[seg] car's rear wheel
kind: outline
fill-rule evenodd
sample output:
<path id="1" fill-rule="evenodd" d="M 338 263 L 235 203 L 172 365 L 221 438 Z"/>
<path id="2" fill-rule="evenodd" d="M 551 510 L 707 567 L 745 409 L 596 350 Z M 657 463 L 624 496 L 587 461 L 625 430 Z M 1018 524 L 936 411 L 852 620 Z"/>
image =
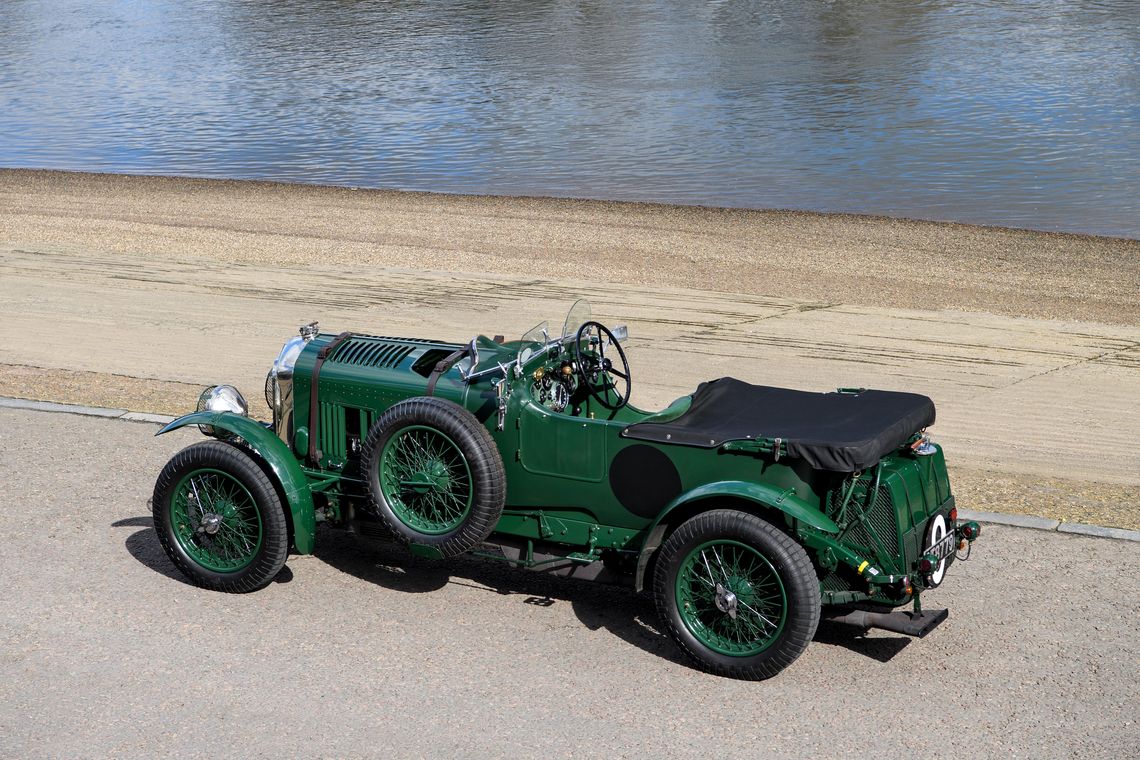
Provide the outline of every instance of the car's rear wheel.
<path id="1" fill-rule="evenodd" d="M 469 411 L 451 402 L 432 397 L 416 397 L 391 406 L 370 429 L 363 446 L 362 459 L 372 507 L 398 538 L 408 543 L 432 546 L 446 557 L 468 551 L 486 539 L 499 520 L 505 500 L 505 475 L 502 460 L 490 434 Z"/>
<path id="2" fill-rule="evenodd" d="M 692 517 L 671 534 L 662 547 L 654 571 L 655 600 L 666 629 L 683 650 L 705 670 L 723 676 L 753 680 L 770 678 L 789 666 L 805 650 L 817 627 L 820 611 L 819 583 L 805 550 L 784 533 L 757 516 L 733 510 L 715 510 Z"/>
<path id="3" fill-rule="evenodd" d="M 264 471 L 243 451 L 227 443 L 210 441 L 193 445 L 176 454 L 162 470 L 155 484 L 152 505 L 155 528 L 164 551 L 179 570 L 196 585 L 220 591 L 240 593 L 260 589 L 273 580 L 285 563 L 288 551 L 288 533 L 285 515 L 278 493 Z"/>

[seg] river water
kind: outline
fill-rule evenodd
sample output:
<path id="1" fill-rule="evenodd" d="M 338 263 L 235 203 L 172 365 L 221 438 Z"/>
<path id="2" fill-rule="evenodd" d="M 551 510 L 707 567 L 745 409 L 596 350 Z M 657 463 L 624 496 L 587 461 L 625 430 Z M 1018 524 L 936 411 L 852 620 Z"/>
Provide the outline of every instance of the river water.
<path id="1" fill-rule="evenodd" d="M 1140 3 L 1135 0 L 756 1 L 578 0 L 374 2 L 343 0 L 3 0 L 0 4 L 0 166 L 266 179 L 447 192 L 564 196 L 744 207 L 846 211 L 1140 237 Z"/>

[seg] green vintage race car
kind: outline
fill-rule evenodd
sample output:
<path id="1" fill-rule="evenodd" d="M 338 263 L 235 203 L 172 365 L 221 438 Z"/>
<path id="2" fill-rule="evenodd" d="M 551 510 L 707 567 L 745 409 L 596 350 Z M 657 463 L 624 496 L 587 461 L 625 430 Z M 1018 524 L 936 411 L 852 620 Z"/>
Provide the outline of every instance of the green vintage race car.
<path id="1" fill-rule="evenodd" d="M 849 389 L 823 394 L 752 385 L 729 377 L 707 382 L 658 413 L 643 412 L 628 403 L 633 379 L 622 345 L 628 331 L 595 322 L 581 300 L 555 334 L 544 323 L 514 342 L 480 336 L 463 345 L 420 339 L 320 333 L 313 323 L 283 346 L 265 382 L 273 423 L 253 421 L 241 393 L 229 385 L 205 390 L 197 411 L 168 424 L 158 434 L 195 423 L 214 440 L 193 445 L 175 455 L 158 476 L 152 504 L 156 529 L 166 554 L 192 582 L 215 590 L 244 593 L 264 587 L 281 571 L 289 552 L 312 553 L 317 522 L 398 539 L 420 556 L 447 557 L 466 554 L 567 576 L 651 588 L 665 628 L 680 647 L 708 672 L 752 680 L 771 677 L 791 664 L 811 641 L 821 616 L 921 636 L 945 619 L 947 610 L 921 611 L 919 593 L 939 585 L 955 556 L 962 558 L 980 532 L 977 523 L 958 521 L 942 451 L 923 432 L 936 415 L 931 399 L 915 394 Z M 911 602 L 914 611 L 893 611 Z"/>

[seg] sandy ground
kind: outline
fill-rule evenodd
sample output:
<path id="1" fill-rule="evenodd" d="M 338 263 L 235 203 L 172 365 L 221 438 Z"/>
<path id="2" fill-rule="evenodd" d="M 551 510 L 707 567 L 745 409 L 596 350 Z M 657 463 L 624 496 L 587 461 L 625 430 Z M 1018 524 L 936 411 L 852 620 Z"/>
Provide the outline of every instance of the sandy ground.
<path id="1" fill-rule="evenodd" d="M 606 202 L 403 193 L 253 182 L 130 177 L 0 169 L 0 236 L 8 243 L 58 244 L 105 253 L 148 253 L 165 260 L 204 255 L 237 264 L 277 267 L 323 263 L 465 272 L 529 275 L 586 283 L 613 282 L 654 287 L 675 286 L 758 295 L 780 295 L 818 302 L 926 309 L 955 309 L 1051 319 L 1088 320 L 1135 326 L 1140 319 L 1140 241 L 859 216 L 736 210 Z"/>
<path id="2" fill-rule="evenodd" d="M 922 640 L 825 623 L 800 660 L 774 680 L 754 684 L 707 676 L 690 667 L 660 632 L 651 600 L 629 592 L 471 561 L 433 562 L 413 559 L 397 548 L 322 530 L 314 556 L 292 557 L 276 583 L 252 595 L 228 595 L 199 590 L 182 581 L 157 544 L 147 503 L 156 473 L 172 452 L 202 437 L 185 430 L 154 439 L 154 425 L 0 409 L 0 579 L 0 757 L 105 757 L 227 757 L 582 757 L 584 745 L 606 757 L 821 757 L 1126 758 L 1140 755 L 1136 684 L 1140 677 L 1140 644 L 1136 632 L 1140 544 L 1007 528 L 988 527 L 968 562 L 953 565 L 942 587 L 923 596 L 927 607 L 949 607 L 949 619 Z"/>
<path id="3" fill-rule="evenodd" d="M 946 446 L 962 506 L 1133 528 L 1140 526 L 1140 328 L 1140 242 L 872 218 L 531 199 L 479 198 L 234 182 L 0 170 L 0 394 L 173 413 L 190 408 L 202 383 L 237 383 L 262 414 L 261 381 L 279 346 L 302 323 L 318 318 L 326 328 L 462 340 L 477 331 L 515 336 L 545 318 L 556 328 L 575 296 L 588 296 L 603 321 L 630 324 L 635 404 L 656 408 L 713 376 L 733 375 L 756 382 L 815 390 L 860 386 L 923 391 L 938 402 L 937 438 Z"/>

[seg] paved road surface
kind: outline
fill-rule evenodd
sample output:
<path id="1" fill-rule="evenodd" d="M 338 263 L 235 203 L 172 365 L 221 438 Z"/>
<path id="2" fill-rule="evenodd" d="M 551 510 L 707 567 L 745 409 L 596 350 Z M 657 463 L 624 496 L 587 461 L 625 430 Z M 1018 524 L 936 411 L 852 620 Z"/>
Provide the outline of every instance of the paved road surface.
<path id="1" fill-rule="evenodd" d="M 949 620 L 923 641 L 824 625 L 804 656 L 778 679 L 758 684 L 718 679 L 692 670 L 659 633 L 651 603 L 630 593 L 470 562 L 440 563 L 411 559 L 399 549 L 322 533 L 316 556 L 292 558 L 278 583 L 255 595 L 229 596 L 199 590 L 182 582 L 162 553 L 150 525 L 147 502 L 155 475 L 169 455 L 201 436 L 187 430 L 154 440 L 152 425 L 0 408 L 0 757 L 118 756 L 633 757 L 875 756 L 888 753 L 935 757 L 1136 757 L 1140 752 L 1139 544 L 994 527 L 926 603 L 952 608 Z"/>

